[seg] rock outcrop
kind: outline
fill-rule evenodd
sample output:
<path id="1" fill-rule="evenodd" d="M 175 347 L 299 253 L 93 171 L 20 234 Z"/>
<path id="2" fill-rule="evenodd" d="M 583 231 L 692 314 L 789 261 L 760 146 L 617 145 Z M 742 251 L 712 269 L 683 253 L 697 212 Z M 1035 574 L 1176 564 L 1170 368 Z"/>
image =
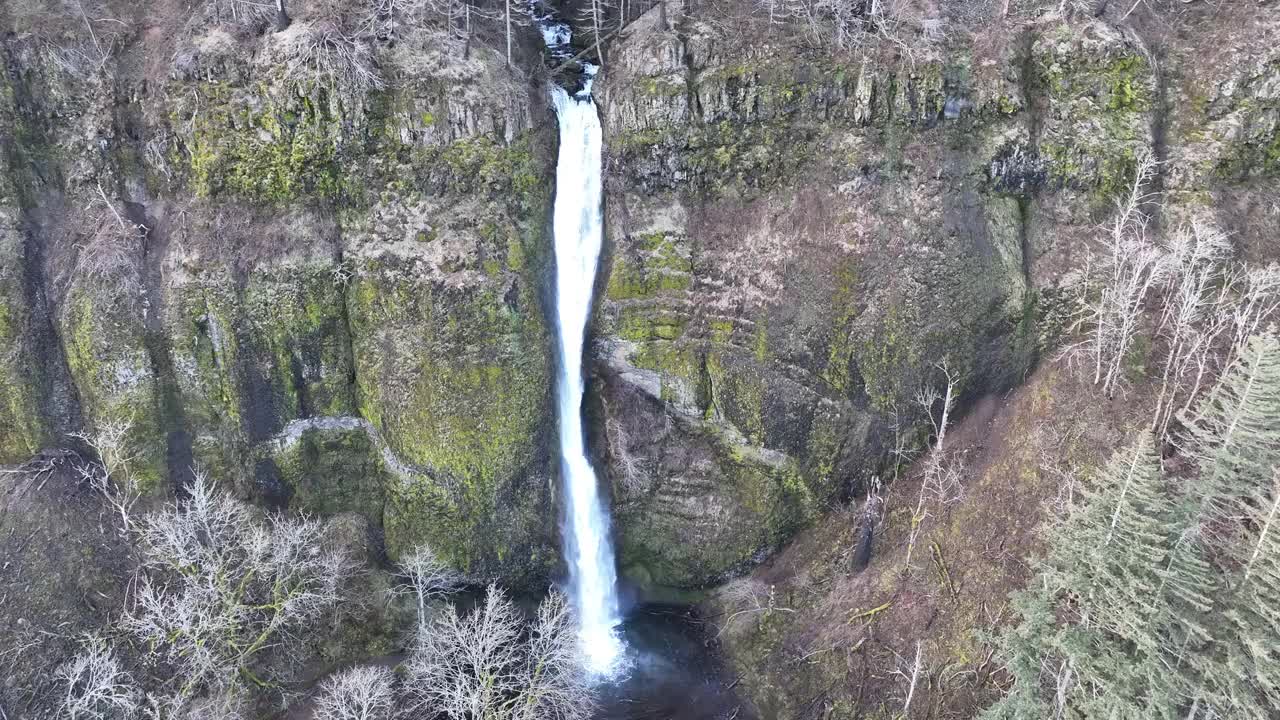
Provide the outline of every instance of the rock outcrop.
<path id="1" fill-rule="evenodd" d="M 1165 190 L 1163 223 L 1201 216 L 1237 231 L 1246 252 L 1275 221 L 1254 227 L 1222 201 L 1230 197 L 1255 217 L 1274 190 L 1260 180 L 1277 176 L 1268 148 L 1276 141 L 1275 58 L 1246 57 L 1245 47 L 1273 47 L 1274 27 L 1230 13 L 1236 30 L 1213 67 L 1195 60 L 1208 41 L 1180 39 L 1165 20 L 1043 17 L 993 22 L 985 31 L 912 46 L 867 39 L 857 52 L 834 53 L 781 31 L 668 2 L 632 25 L 611 49 L 601 94 L 606 126 L 610 258 L 598 320 L 597 362 L 603 447 L 613 482 L 624 570 L 639 583 L 693 589 L 714 585 L 759 560 L 831 502 L 863 492 L 888 462 L 890 449 L 918 441 L 923 417 L 913 399 L 918 388 L 940 380 L 940 364 L 961 378 L 964 397 L 1002 390 L 1017 382 L 1067 326 L 1072 310 L 1069 278 L 1087 265 L 1092 239 L 1146 156 L 1160 162 L 1154 191 Z M 1205 26 L 1183 17 L 1186 33 Z"/>
<path id="2" fill-rule="evenodd" d="M 548 232 L 555 138 L 543 72 L 512 70 L 496 50 L 418 28 L 397 37 L 324 34 L 343 21 L 299 13 L 286 31 L 193 21 L 169 1 L 159 10 L 117 0 L 95 0 L 93 15 L 115 19 L 90 37 L 79 14 L 8 12 L 0 87 L 0 415 L 0 461 L 17 462 L 76 433 L 127 420 L 137 483 L 154 498 L 169 493 L 199 467 L 266 504 L 327 514 L 360 511 L 394 557 L 422 541 L 475 577 L 541 584 L 557 565 L 555 474 Z M 648 588 L 704 589 L 747 570 L 829 507 L 861 493 L 884 474 L 894 450 L 922 442 L 927 424 L 914 396 L 946 371 L 961 377 L 965 400 L 1014 385 L 1069 323 L 1069 276 L 1087 264 L 1090 239 L 1145 155 L 1159 159 L 1164 224 L 1206 214 L 1235 235 L 1244 254 L 1263 258 L 1274 241 L 1280 88 L 1275 22 L 1238 7 L 1157 22 L 1145 8 L 1132 16 L 1007 18 L 905 46 L 872 38 L 844 51 L 670 1 L 634 22 L 610 44 L 597 94 L 605 126 L 607 244 L 592 331 L 591 437 L 612 488 L 621 561 L 629 578 Z M 518 44 L 518 68 L 542 68 L 531 29 Z M 299 53 L 319 37 L 344 60 Z"/>
<path id="3" fill-rule="evenodd" d="M 365 80 L 307 64 L 296 53 L 329 23 L 300 14 L 284 33 L 259 33 L 224 25 L 168 27 L 165 13 L 120 7 L 116 16 L 137 31 L 114 39 L 120 48 L 102 65 L 77 76 L 55 41 L 83 40 L 70 25 L 55 37 L 39 18 L 15 18 L 18 32 L 5 37 L 1 107 L 5 169 L 0 194 L 0 332 L 11 349 L 0 362 L 0 460 L 17 462 L 73 433 L 127 421 L 139 489 L 158 497 L 198 468 L 269 505 L 326 513 L 357 509 L 384 535 L 391 558 L 424 541 L 473 577 L 542 583 L 556 563 L 555 509 L 549 459 L 551 344 L 542 301 L 551 248 L 547 239 L 555 134 L 542 79 L 510 70 L 500 53 L 421 28 L 389 42 L 368 38 Z M 355 434 L 342 420 L 354 417 L 363 423 Z"/>

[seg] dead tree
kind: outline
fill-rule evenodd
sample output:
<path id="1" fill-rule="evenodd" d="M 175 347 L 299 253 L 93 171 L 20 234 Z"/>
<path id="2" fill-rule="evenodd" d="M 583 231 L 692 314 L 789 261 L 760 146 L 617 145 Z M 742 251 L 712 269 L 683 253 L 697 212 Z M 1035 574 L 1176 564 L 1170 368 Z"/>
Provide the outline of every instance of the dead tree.
<path id="1" fill-rule="evenodd" d="M 1151 198 L 1146 189 L 1154 174 L 1156 162 L 1148 156 L 1139 161 L 1130 190 L 1120 202 L 1103 238 L 1103 257 L 1097 277 L 1087 277 L 1082 287 L 1086 296 L 1083 309 L 1073 327 L 1085 334 L 1084 339 L 1063 351 L 1070 357 L 1086 356 L 1093 368 L 1093 381 L 1109 397 L 1113 396 L 1121 384 L 1125 360 L 1136 336 L 1150 292 L 1160 284 L 1167 270 L 1164 254 L 1148 237 L 1147 218 L 1141 208 Z"/>
<path id="2" fill-rule="evenodd" d="M 925 465 L 916 505 L 912 517 L 905 565 L 909 569 L 913 551 L 924 522 L 930 516 L 929 507 L 932 503 L 944 507 L 958 501 L 963 495 L 960 469 L 955 465 L 946 461 L 945 448 L 945 439 L 959 378 L 944 362 L 938 366 L 947 381 L 945 393 L 932 386 L 927 386 L 918 392 L 916 400 L 929 416 L 936 437 L 933 447 L 924 461 Z M 933 408 L 940 400 L 942 404 L 940 417 L 934 420 Z"/>
<path id="3" fill-rule="evenodd" d="M 394 708 L 393 675 L 389 668 L 377 666 L 363 666 L 348 669 L 330 676 L 322 685 L 320 694 L 316 701 L 313 716 L 314 720 L 388 720 Z"/>

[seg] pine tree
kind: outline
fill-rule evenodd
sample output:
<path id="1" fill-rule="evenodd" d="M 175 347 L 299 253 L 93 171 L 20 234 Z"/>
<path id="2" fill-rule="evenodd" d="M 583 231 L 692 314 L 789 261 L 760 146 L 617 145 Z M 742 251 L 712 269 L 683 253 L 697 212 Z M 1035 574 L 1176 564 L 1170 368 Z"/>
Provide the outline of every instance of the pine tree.
<path id="1" fill-rule="evenodd" d="M 1272 330 L 1248 339 L 1235 361 L 1186 422 L 1187 437 L 1183 444 L 1200 468 L 1195 489 L 1200 505 L 1223 531 L 1218 539 L 1226 572 L 1222 590 L 1217 593 L 1221 611 L 1210 617 L 1218 622 L 1195 632 L 1212 632 L 1213 639 L 1187 661 L 1199 676 L 1199 687 L 1193 688 L 1190 711 L 1242 718 L 1272 718 L 1280 716 L 1280 476 L 1280 341 Z"/>
<path id="2" fill-rule="evenodd" d="M 1247 526 L 1251 529 L 1234 548 L 1245 564 L 1234 574 L 1234 584 L 1230 608 L 1225 614 L 1227 625 L 1224 635 L 1235 642 L 1228 642 L 1227 666 L 1231 674 L 1221 680 L 1229 686 L 1239 683 L 1240 687 L 1228 694 L 1236 699 L 1242 718 L 1280 718 L 1280 528 L 1275 527 L 1280 509 L 1280 465 L 1273 470 L 1273 480 L 1267 492 L 1258 494 L 1249 505 Z"/>
<path id="3" fill-rule="evenodd" d="M 1199 493 L 1207 510 L 1216 518 L 1241 517 L 1240 504 L 1251 500 L 1258 491 L 1269 485 L 1274 467 L 1280 463 L 1280 342 L 1274 330 L 1249 338 L 1236 360 L 1190 417 L 1183 418 L 1188 434 L 1182 445 L 1199 464 Z"/>
<path id="4" fill-rule="evenodd" d="M 1164 477 L 1149 436 L 1116 453 L 1062 523 L 1046 535 L 1049 546 L 1037 587 L 1022 594 L 1015 605 L 1021 621 L 997 640 L 1014 683 L 1008 695 L 988 711 L 986 718 L 1157 718 L 1161 720 L 1264 719 L 1280 717 L 1280 340 L 1272 330 L 1248 339 L 1229 368 L 1191 414 L 1181 417 L 1187 430 L 1179 449 L 1195 462 L 1195 474 L 1184 482 Z"/>
<path id="5" fill-rule="evenodd" d="M 1163 623 L 1172 615 L 1163 595 L 1169 576 L 1171 538 L 1177 533 L 1176 517 L 1149 434 L 1144 434 L 1135 444 L 1116 452 L 1083 496 L 1083 501 L 1046 539 L 1050 549 L 1042 567 L 1042 586 L 1018 604 L 1022 622 L 1006 644 L 1006 663 L 1014 677 L 1016 690 L 991 710 L 990 718 L 1023 717 L 1039 702 L 1053 709 L 1047 716 L 1090 718 L 1171 717 L 1173 701 L 1167 694 L 1155 691 L 1164 672 L 1162 653 L 1166 645 Z M 1046 668 L 1054 675 L 1046 684 L 1042 677 Z"/>
<path id="6" fill-rule="evenodd" d="M 1004 662 L 1004 668 L 1013 681 L 1008 693 L 982 715 L 983 720 L 1020 720 L 1024 718 L 1036 718 L 1053 717 L 1051 707 L 1043 696 L 1045 667 L 1052 665 L 1054 659 L 1046 657 L 1047 645 L 1045 640 L 1056 632 L 1054 612 L 1051 595 L 1042 585 L 1016 593 L 1011 597 L 1010 606 L 1021 621 L 994 638 L 994 642 Z"/>

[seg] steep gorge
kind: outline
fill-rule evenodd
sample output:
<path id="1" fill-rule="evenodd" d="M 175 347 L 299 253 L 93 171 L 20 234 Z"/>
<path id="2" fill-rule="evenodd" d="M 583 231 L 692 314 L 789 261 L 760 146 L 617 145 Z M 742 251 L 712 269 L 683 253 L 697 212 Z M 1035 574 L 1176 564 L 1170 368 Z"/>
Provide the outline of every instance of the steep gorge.
<path id="1" fill-rule="evenodd" d="M 1278 27 L 1271 22 L 1223 10 L 1217 38 L 1193 22 L 1176 32 L 1149 17 L 1137 30 L 1049 14 L 1034 23 L 1010 22 L 906 56 L 889 43 L 871 43 L 849 58 L 803 50 L 803 41 L 740 33 L 710 5 L 689 11 L 669 4 L 666 16 L 650 12 L 613 48 L 605 92 L 612 261 L 600 322 L 599 368 L 605 440 L 615 481 L 624 568 L 639 581 L 691 589 L 721 582 L 758 561 L 834 501 L 863 494 L 886 466 L 896 433 L 912 438 L 922 418 L 912 416 L 913 394 L 923 384 L 939 381 L 939 362 L 964 379 L 961 391 L 969 400 L 1016 385 L 1046 350 L 1057 346 L 1074 310 L 1068 286 L 1087 265 L 1090 239 L 1131 180 L 1139 157 L 1157 157 L 1168 224 L 1205 215 L 1235 233 L 1243 250 L 1258 260 L 1274 257 L 1274 163 L 1266 159 L 1278 125 L 1272 90 L 1247 98 L 1236 88 L 1274 85 L 1275 57 L 1256 57 L 1249 49 L 1271 47 Z M 1197 61 L 1212 45 L 1216 63 Z"/>
<path id="2" fill-rule="evenodd" d="M 718 5 L 670 1 L 644 14 L 609 43 L 598 91 L 605 147 L 605 252 L 589 334 L 587 437 L 611 490 L 621 573 L 645 598 L 692 600 L 756 567 L 798 535 L 850 544 L 840 509 L 889 475 L 895 447 L 925 443 L 928 425 L 913 395 L 946 368 L 962 376 L 965 407 L 1019 385 L 1059 342 L 1073 309 L 1069 282 L 1087 265 L 1089 241 L 1145 153 L 1159 157 L 1163 224 L 1206 215 L 1232 234 L 1243 258 L 1275 260 L 1280 144 L 1280 20 L 1240 4 L 1165 22 L 1145 9 L 1129 21 L 1042 13 L 994 22 L 981 33 L 959 32 L 908 53 L 883 38 L 846 53 L 743 30 Z M 89 73 L 68 69 L 66 47 L 93 48 L 74 15 L 58 23 L 5 7 L 0 118 L 0 461 L 16 464 L 111 422 L 129 422 L 136 474 L 152 502 L 168 495 L 197 467 L 260 503 L 329 516 L 352 511 L 364 516 L 390 559 L 425 541 L 470 579 L 538 589 L 562 571 L 558 542 L 550 228 L 556 129 L 533 31 L 520 41 L 513 69 L 491 41 L 462 45 L 430 30 L 375 44 L 377 79 L 364 85 L 296 70 L 292 44 L 322 21 L 303 14 L 282 34 L 178 22 L 179 2 L 152 9 L 105 1 L 98 10 L 133 27 Z M 782 691 L 769 652 L 780 642 L 769 626 L 747 639 L 726 637 L 735 669 L 762 681 L 747 692 L 776 699 L 779 718 L 796 713 L 812 677 Z M 89 572 L 65 581 L 86 593 L 99 578 Z"/>

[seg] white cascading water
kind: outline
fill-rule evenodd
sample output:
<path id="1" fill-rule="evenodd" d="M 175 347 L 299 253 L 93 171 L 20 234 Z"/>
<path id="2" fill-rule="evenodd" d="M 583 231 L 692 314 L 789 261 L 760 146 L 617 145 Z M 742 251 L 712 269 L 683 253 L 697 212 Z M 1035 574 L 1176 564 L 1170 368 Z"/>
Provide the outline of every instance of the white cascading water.
<path id="1" fill-rule="evenodd" d="M 585 89 L 574 96 L 557 86 L 551 88 L 560 131 L 553 227 L 556 264 L 556 296 L 561 364 L 558 391 L 562 475 L 568 503 L 563 535 L 571 582 L 571 594 L 580 622 L 579 637 L 589 672 L 607 676 L 617 666 L 623 647 L 616 631 L 619 619 L 614 552 L 611 543 L 609 518 L 598 492 L 597 477 L 587 457 L 581 415 L 584 386 L 582 363 L 585 329 L 590 309 L 602 234 L 601 197 L 601 125 L 590 94 L 590 75 Z"/>

